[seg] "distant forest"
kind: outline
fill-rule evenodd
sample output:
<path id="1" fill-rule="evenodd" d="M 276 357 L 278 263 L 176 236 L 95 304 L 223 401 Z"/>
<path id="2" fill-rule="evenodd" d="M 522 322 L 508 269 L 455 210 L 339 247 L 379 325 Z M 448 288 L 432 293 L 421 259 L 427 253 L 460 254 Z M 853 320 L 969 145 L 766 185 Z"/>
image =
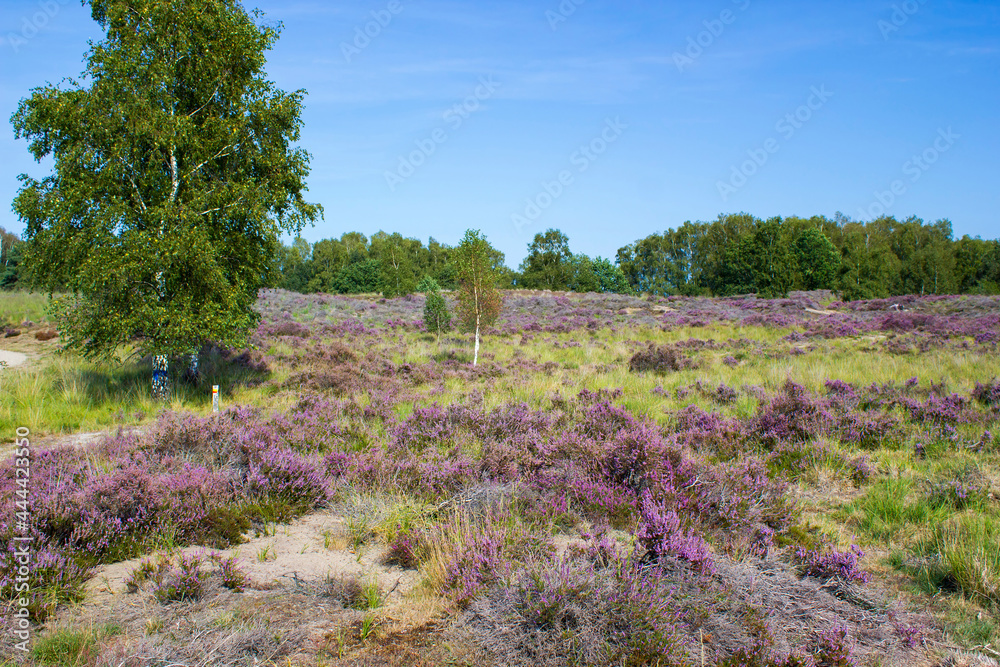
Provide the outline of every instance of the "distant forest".
<path id="1" fill-rule="evenodd" d="M 588 292 L 650 293 L 660 295 L 730 295 L 754 293 L 769 297 L 782 296 L 792 290 L 831 289 L 846 299 L 879 298 L 903 294 L 1000 293 L 1000 241 L 966 237 L 955 241 L 949 220 L 926 223 L 915 216 L 902 221 L 888 216 L 863 224 L 838 215 L 831 219 L 824 216 L 760 219 L 747 214 L 731 214 L 710 222 L 686 222 L 678 228 L 652 234 L 617 250 L 614 260 L 573 253 L 567 236 L 554 228 L 536 235 L 528 247 L 528 255 L 516 271 L 503 267 L 503 287 Z M 413 292 L 424 276 L 432 276 L 445 290 L 455 287 L 450 248 L 431 238 L 426 246 L 419 240 L 380 232 L 369 238 L 353 232 L 312 244 L 300 239 L 278 251 L 279 286 L 293 291 L 342 293 L 379 292 L 391 296 Z"/>
<path id="2" fill-rule="evenodd" d="M 887 216 L 864 224 L 840 215 L 762 219 L 743 213 L 723 215 L 711 222 L 686 222 L 677 228 L 649 235 L 617 250 L 614 260 L 572 253 L 568 236 L 555 228 L 537 234 L 528 247 L 528 255 L 516 271 L 505 266 L 503 253 L 496 252 L 494 260 L 501 273 L 502 287 L 584 292 L 647 293 L 660 295 L 723 296 L 754 293 L 766 297 L 782 296 L 793 290 L 830 289 L 849 300 L 908 294 L 1000 294 L 1000 241 L 966 237 L 956 240 L 949 220 L 926 223 L 915 216 L 902 221 Z M 310 243 L 301 238 L 276 248 L 272 286 L 305 293 L 381 293 L 388 298 L 412 293 L 429 277 L 446 290 L 456 287 L 452 248 L 431 238 L 428 242 L 379 231 L 370 238 L 358 232 L 346 232 L 338 238 Z M 0 228 L 0 287 L 27 286 L 28 278 L 20 269 L 22 245 L 18 237 Z"/>

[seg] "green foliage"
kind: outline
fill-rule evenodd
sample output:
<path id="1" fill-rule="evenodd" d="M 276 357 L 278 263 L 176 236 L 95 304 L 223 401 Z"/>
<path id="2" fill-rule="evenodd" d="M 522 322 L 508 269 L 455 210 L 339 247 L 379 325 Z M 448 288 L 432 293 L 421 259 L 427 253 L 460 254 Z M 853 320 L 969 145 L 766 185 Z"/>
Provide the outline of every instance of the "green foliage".
<path id="1" fill-rule="evenodd" d="M 70 80 L 63 86 L 36 87 L 11 118 L 17 138 L 25 138 L 35 159 L 53 158 L 53 174 L 39 181 L 24 175 L 13 208 L 26 226 L 26 261 L 38 282 L 52 290 L 67 285 L 73 295 L 55 303 L 65 344 L 90 356 L 109 356 L 121 344 L 137 342 L 142 350 L 157 354 L 183 353 L 211 340 L 235 347 L 244 342 L 260 317 L 253 309 L 259 289 L 271 283 L 278 233 L 296 231 L 321 215 L 321 208 L 303 200 L 310 155 L 292 144 L 299 139 L 304 91 L 285 93 L 264 77 L 265 55 L 278 38 L 279 27 L 260 25 L 234 0 L 194 0 L 180 4 L 155 1 L 94 0 L 91 12 L 106 34 L 86 55 L 85 85 Z"/>
<path id="2" fill-rule="evenodd" d="M 607 293 L 632 294 L 633 290 L 621 268 L 615 265 L 609 260 L 599 256 L 592 261 L 592 268 L 597 284 L 596 292 Z"/>
<path id="3" fill-rule="evenodd" d="M 431 276 L 426 275 L 416 284 L 416 292 L 421 293 L 436 292 L 441 289 L 437 281 Z"/>
<path id="4" fill-rule="evenodd" d="M 793 284 L 795 268 L 795 258 L 786 239 L 781 218 L 773 218 L 765 222 L 756 224 L 752 235 L 745 236 L 726 251 L 719 288 L 722 294 L 737 294 L 754 293 L 767 298 L 786 296 Z"/>
<path id="5" fill-rule="evenodd" d="M 522 287 L 530 289 L 567 290 L 573 277 L 573 256 L 569 248 L 568 237 L 557 229 L 549 229 L 542 233 L 537 233 L 528 247 L 528 255 L 520 267 Z"/>
<path id="6" fill-rule="evenodd" d="M 479 230 L 467 230 L 456 251 L 457 277 L 459 285 L 457 315 L 464 330 L 475 332 L 475 348 L 474 365 L 478 364 L 478 350 L 482 327 L 491 325 L 498 319 L 502 305 L 502 298 L 496 286 L 498 278 L 497 266 L 502 266 L 503 254 L 493 248 Z"/>
<path id="7" fill-rule="evenodd" d="M 838 283 L 838 289 L 845 300 L 853 300 L 885 297 L 889 295 L 891 286 L 897 281 L 899 266 L 899 259 L 889 251 L 886 243 L 863 228 L 853 228 L 845 234 L 844 243 L 841 250 L 842 262 Z"/>
<path id="8" fill-rule="evenodd" d="M 686 222 L 678 228 L 650 235 L 618 250 L 617 263 L 635 291 L 664 295 L 724 295 L 755 293 L 764 296 L 780 296 L 793 289 L 836 289 L 846 300 L 885 297 L 891 294 L 1000 293 L 1000 242 L 967 238 L 953 242 L 951 224 L 947 219 L 928 224 L 917 217 L 899 221 L 889 216 L 865 223 L 854 221 L 838 213 L 832 220 L 822 216 L 779 218 L 763 221 L 744 213 L 721 216 L 713 222 Z"/>
<path id="9" fill-rule="evenodd" d="M 0 227 L 0 289 L 9 289 L 15 287 L 20 279 L 20 265 L 23 255 L 23 244 L 18 236 Z"/>
<path id="10" fill-rule="evenodd" d="M 353 294 L 378 292 L 382 281 L 382 274 L 381 267 L 378 261 L 373 259 L 366 259 L 362 261 L 350 264 L 341 269 L 333 283 L 334 292 L 342 294 Z"/>
<path id="11" fill-rule="evenodd" d="M 371 255 L 378 259 L 381 270 L 381 290 L 385 298 L 400 296 L 413 293 L 416 289 L 419 250 L 422 246 L 421 241 L 414 239 L 405 239 L 399 233 L 388 234 L 379 231 L 371 239 Z"/>
<path id="12" fill-rule="evenodd" d="M 439 335 L 448 331 L 451 329 L 451 315 L 449 311 L 447 303 L 440 291 L 435 289 L 427 292 L 423 314 L 423 321 L 428 331 Z"/>
<path id="13" fill-rule="evenodd" d="M 832 289 L 840 266 L 840 256 L 832 242 L 826 237 L 820 229 L 811 228 L 803 231 L 796 240 L 794 246 L 794 251 L 800 276 L 798 285 L 807 290 Z"/>

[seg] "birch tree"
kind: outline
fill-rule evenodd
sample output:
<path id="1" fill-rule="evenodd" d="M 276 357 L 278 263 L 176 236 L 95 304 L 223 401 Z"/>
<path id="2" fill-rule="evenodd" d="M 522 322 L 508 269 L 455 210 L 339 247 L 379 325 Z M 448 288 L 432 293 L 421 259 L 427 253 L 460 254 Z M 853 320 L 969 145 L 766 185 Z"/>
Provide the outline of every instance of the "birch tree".
<path id="1" fill-rule="evenodd" d="M 321 208 L 304 200 L 310 155 L 298 147 L 304 91 L 284 92 L 265 78 L 265 54 L 279 37 L 280 26 L 264 25 L 259 11 L 248 12 L 238 0 L 89 0 L 92 16 L 105 32 L 104 40 L 90 45 L 81 79 L 35 88 L 11 118 L 17 137 L 26 139 L 35 159 L 53 158 L 53 172 L 39 181 L 24 174 L 13 208 L 25 224 L 26 263 L 49 290 L 68 287 L 71 295 L 53 304 L 66 345 L 90 356 L 111 356 L 121 345 L 134 345 L 154 358 L 154 394 L 167 394 L 166 356 L 187 354 L 208 342 L 242 346 L 259 319 L 253 308 L 259 289 L 270 281 L 279 234 L 297 231 L 323 214 Z"/>
<path id="2" fill-rule="evenodd" d="M 478 365 L 478 358 L 482 328 L 493 324 L 499 316 L 502 305 L 502 296 L 496 287 L 498 276 L 498 268 L 503 264 L 503 254 L 492 247 L 479 230 L 467 230 L 460 244 L 455 251 L 455 262 L 457 267 L 458 297 L 457 315 L 464 329 L 475 333 L 474 366 Z"/>

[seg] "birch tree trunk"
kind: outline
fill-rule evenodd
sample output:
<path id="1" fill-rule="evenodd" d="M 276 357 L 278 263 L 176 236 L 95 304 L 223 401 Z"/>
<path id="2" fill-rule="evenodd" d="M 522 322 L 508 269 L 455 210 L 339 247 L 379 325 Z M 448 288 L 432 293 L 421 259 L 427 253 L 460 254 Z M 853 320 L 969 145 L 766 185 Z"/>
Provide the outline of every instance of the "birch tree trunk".
<path id="1" fill-rule="evenodd" d="M 474 368 L 478 363 L 478 354 L 480 346 L 480 318 L 477 314 L 476 323 L 475 339 L 474 354 Z"/>
<path id="2" fill-rule="evenodd" d="M 162 401 L 168 401 L 170 394 L 170 383 L 168 369 L 169 364 L 167 355 L 154 355 L 152 364 L 153 368 L 152 377 L 152 394 L 154 399 Z"/>

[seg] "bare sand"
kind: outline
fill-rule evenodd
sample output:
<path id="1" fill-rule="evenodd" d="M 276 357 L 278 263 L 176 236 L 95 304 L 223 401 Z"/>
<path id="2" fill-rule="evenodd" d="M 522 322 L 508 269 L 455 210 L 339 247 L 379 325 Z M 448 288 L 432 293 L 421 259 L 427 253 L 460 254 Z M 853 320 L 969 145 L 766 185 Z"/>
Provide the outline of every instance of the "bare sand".
<path id="1" fill-rule="evenodd" d="M 27 356 L 21 353 L 3 350 L 0 350 L 0 368 L 2 368 L 5 363 L 7 367 L 13 367 L 21 365 L 27 360 Z"/>

